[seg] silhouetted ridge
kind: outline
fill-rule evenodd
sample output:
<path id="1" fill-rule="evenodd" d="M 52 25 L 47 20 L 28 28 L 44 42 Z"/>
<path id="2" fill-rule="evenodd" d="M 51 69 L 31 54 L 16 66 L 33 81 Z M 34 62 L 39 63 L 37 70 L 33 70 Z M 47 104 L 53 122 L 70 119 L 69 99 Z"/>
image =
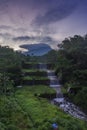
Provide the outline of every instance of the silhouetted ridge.
<path id="1" fill-rule="evenodd" d="M 28 45 L 30 44 L 21 45 L 20 47 L 28 50 L 29 51 L 23 53 L 26 55 L 32 55 L 30 56 L 34 55 L 37 56 L 41 56 L 47 53 L 51 50 L 51 47 L 49 45 L 42 43 L 38 43 L 40 44 L 32 44 Z"/>

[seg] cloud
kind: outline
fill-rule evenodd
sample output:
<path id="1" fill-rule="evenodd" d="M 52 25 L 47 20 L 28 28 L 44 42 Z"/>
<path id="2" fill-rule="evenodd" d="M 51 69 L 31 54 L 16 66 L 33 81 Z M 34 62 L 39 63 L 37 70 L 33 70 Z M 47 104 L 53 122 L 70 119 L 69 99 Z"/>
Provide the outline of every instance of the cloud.
<path id="1" fill-rule="evenodd" d="M 0 37 L 2 37 L 4 39 L 10 39 L 14 36 L 9 33 L 0 33 Z"/>
<path id="2" fill-rule="evenodd" d="M 19 44 L 17 43 L 22 44 L 27 44 L 25 43 L 29 44 L 34 43 L 32 44 L 39 43 L 44 43 L 49 45 L 52 46 L 56 43 L 57 43 L 52 37 L 48 36 L 42 36 L 44 37 L 40 36 L 29 36 L 25 35 L 27 36 L 21 36 L 12 38 L 13 42 L 15 42 L 16 45 L 16 43 Z"/>
<path id="3" fill-rule="evenodd" d="M 46 36 L 42 37 L 42 38 L 40 42 L 43 43 L 45 43 L 49 45 L 50 47 L 51 45 L 51 48 L 55 49 L 59 49 L 57 48 L 58 42 L 59 41 L 57 41 L 53 38 L 50 36 Z"/>
<path id="4" fill-rule="evenodd" d="M 45 37 L 43 37 L 43 41 L 48 42 L 52 42 L 53 40 L 51 37 L 47 36 Z"/>
<path id="5" fill-rule="evenodd" d="M 9 11 L 9 7 L 11 0 L 0 0 L 0 15 L 3 15 L 8 13 Z"/>
<path id="6" fill-rule="evenodd" d="M 74 11 L 78 4 L 78 0 L 75 0 L 71 1 L 73 0 L 69 0 L 65 1 L 67 0 L 63 0 L 59 1 L 61 0 L 57 1 L 59 0 L 54 0 L 55 5 L 54 3 L 52 7 L 49 2 L 48 10 L 44 13 L 46 14 L 38 15 L 34 21 L 33 22 L 34 24 L 39 26 L 42 25 L 46 25 L 51 23 L 56 22 L 65 18 L 68 16 Z"/>
<path id="7" fill-rule="evenodd" d="M 56 42 L 52 37 L 48 36 L 45 36 L 41 38 L 41 42 L 43 43 L 50 44 L 50 45 L 55 43 Z"/>
<path id="8" fill-rule="evenodd" d="M 19 36 L 21 37 L 17 37 L 13 38 L 13 41 L 27 41 L 31 39 L 31 37 L 27 36 Z"/>
<path id="9" fill-rule="evenodd" d="M 22 42 L 26 41 L 30 41 L 28 40 L 33 41 L 38 41 L 47 43 L 51 43 L 55 41 L 49 36 L 43 36 L 45 37 L 40 36 L 42 37 L 38 36 L 20 36 L 18 37 L 14 37 L 12 40 L 16 42 L 17 41 L 21 42 L 24 41 Z"/>
<path id="10" fill-rule="evenodd" d="M 2 25 L 1 24 L 0 29 L 7 29 L 12 28 L 10 26 Z"/>
<path id="11" fill-rule="evenodd" d="M 59 41 L 60 34 L 62 38 L 60 39 L 64 38 L 68 31 L 68 35 L 71 35 L 72 33 L 73 28 L 75 34 L 79 27 L 79 31 L 77 32 L 82 32 L 82 30 L 86 32 L 86 28 L 87 20 L 86 14 L 87 10 L 87 0 L 79 1 L 81 0 L 0 0 L 0 37 L 1 39 L 5 39 L 3 43 L 7 43 L 9 44 L 16 45 L 28 43 L 39 43 L 41 42 L 46 43 L 50 45 L 56 44 L 55 38 L 54 35 L 58 35 L 56 37 Z M 77 8 L 79 3 L 82 8 L 82 10 Z M 83 8 L 84 8 L 84 4 L 86 6 L 84 10 Z M 53 40 L 50 36 L 54 37 L 54 38 Z M 83 22 L 80 24 L 81 20 Z M 78 28 L 76 25 L 77 22 Z M 76 13 L 76 11 L 78 11 L 77 14 Z M 70 19 L 70 20 L 67 19 L 71 18 Z M 82 26 L 86 25 L 85 26 L 85 27 Z M 73 17 L 72 15 L 73 12 Z M 82 15 L 83 17 L 80 16 Z M 85 12 L 85 16 L 84 14 Z"/>
<path id="12" fill-rule="evenodd" d="M 18 25 L 28 26 L 31 22 L 32 28 L 34 25 L 38 26 L 47 25 L 58 21 L 63 19 L 67 17 L 74 11 L 78 4 L 78 3 L 82 3 L 78 1 L 80 0 L 0 0 L 0 12 L 5 13 L 7 19 L 9 19 L 7 23 L 10 21 L 12 23 Z M 83 0 L 83 2 L 85 1 L 87 0 Z M 4 15 L 3 17 L 5 17 Z M 2 19 L 1 20 L 2 22 Z M 4 21 L 5 23 L 5 20 Z"/>

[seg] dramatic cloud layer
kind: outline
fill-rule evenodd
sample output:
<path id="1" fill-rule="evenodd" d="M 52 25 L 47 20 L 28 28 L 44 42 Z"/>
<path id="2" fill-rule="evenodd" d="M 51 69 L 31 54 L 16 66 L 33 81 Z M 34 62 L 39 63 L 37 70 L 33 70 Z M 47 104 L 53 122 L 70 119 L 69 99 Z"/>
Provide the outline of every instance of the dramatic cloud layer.
<path id="1" fill-rule="evenodd" d="M 48 8 L 48 9 L 44 14 L 40 15 L 37 16 L 35 21 L 33 22 L 36 23 L 38 25 L 43 25 L 47 24 L 61 20 L 65 18 L 71 14 L 78 4 L 78 1 L 76 0 L 71 1 L 73 0 L 69 0 L 65 1 L 63 0 L 59 1 L 61 0 L 57 1 L 59 0 L 54 0 L 54 2 L 53 6 Z M 50 0 L 49 0 L 49 4 L 50 2 Z"/>
<path id="2" fill-rule="evenodd" d="M 19 22 L 21 24 L 25 24 L 32 23 L 32 19 L 34 23 L 35 24 L 40 25 L 47 24 L 57 21 L 58 21 L 65 18 L 65 17 L 69 16 L 78 4 L 78 0 L 66 0 L 68 1 L 64 0 L 14 0 L 16 1 L 12 0 L 0 0 L 0 14 L 5 17 L 6 13 L 7 15 L 6 17 L 7 21 L 5 22 L 12 22 L 17 24 Z M 20 21 L 17 21 L 18 20 Z"/>
<path id="3" fill-rule="evenodd" d="M 31 39 L 29 36 L 19 36 L 21 37 L 16 37 L 12 39 L 15 41 L 27 41 Z"/>
<path id="4" fill-rule="evenodd" d="M 18 49 L 20 44 L 27 44 L 24 42 L 31 43 L 37 43 L 40 41 L 44 42 L 43 43 L 47 42 L 46 43 L 52 46 L 57 46 L 55 45 L 59 43 L 55 41 L 60 41 L 67 37 L 71 35 L 78 34 L 82 34 L 83 36 L 86 32 L 87 34 L 87 13 L 86 15 L 87 9 L 87 1 L 85 0 L 82 1 L 78 0 L 0 0 L 0 44 L 3 45 L 7 44 L 16 49 Z"/>

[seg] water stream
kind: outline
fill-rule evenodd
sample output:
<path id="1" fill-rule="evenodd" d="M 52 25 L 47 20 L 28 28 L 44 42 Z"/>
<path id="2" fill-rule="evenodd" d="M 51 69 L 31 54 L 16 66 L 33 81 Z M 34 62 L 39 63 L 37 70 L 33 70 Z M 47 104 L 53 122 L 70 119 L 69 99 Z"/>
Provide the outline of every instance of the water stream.
<path id="1" fill-rule="evenodd" d="M 77 118 L 82 119 L 87 121 L 87 115 L 78 108 L 80 107 L 78 107 L 72 103 L 66 100 L 63 96 L 62 92 L 61 91 L 61 87 L 62 87 L 59 82 L 57 76 L 56 76 L 54 71 L 53 70 L 49 70 L 47 69 L 47 65 L 45 64 L 40 63 L 39 66 L 40 70 L 43 70 L 47 72 L 48 76 L 48 77 L 50 80 L 50 87 L 54 88 L 56 91 L 56 98 L 51 101 L 51 103 L 57 105 L 63 110 L 67 113 Z"/>

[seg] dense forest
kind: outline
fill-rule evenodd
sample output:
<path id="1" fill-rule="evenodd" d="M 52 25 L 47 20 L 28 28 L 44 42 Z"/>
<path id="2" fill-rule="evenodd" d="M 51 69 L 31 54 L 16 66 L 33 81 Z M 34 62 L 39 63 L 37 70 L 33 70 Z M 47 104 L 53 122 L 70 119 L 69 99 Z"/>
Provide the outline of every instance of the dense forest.
<path id="1" fill-rule="evenodd" d="M 87 108 L 87 100 L 86 102 L 87 96 L 87 34 L 84 38 L 80 36 L 76 35 L 72 37 L 65 39 L 62 43 L 58 45 L 58 51 L 53 50 L 49 52 L 45 55 L 41 57 L 37 57 L 33 56 L 32 57 L 23 55 L 19 52 L 16 52 L 12 49 L 6 46 L 4 47 L 0 46 L 0 130 L 52 130 L 52 123 L 57 122 L 60 130 L 86 130 L 87 126 L 86 122 L 82 121 L 71 116 L 63 112 L 60 108 L 53 105 L 48 102 L 50 101 L 46 98 L 41 97 L 41 95 L 55 95 L 55 91 L 53 89 L 46 85 L 36 85 L 32 86 L 30 85 L 26 86 L 22 84 L 23 82 L 23 76 L 25 80 L 27 78 L 25 77 L 24 76 L 24 71 L 28 73 L 34 74 L 38 73 L 40 74 L 44 74 L 44 72 L 40 72 L 36 69 L 32 68 L 36 63 L 41 62 L 50 63 L 52 64 L 51 68 L 56 70 L 55 71 L 56 75 L 57 75 L 59 80 L 62 85 L 62 90 L 65 95 L 82 109 L 86 112 Z M 23 69 L 23 63 L 26 62 L 30 64 L 32 66 L 28 69 Z M 72 92 L 66 91 L 70 89 L 70 88 L 74 88 L 75 92 Z M 40 76 L 36 78 L 44 79 L 45 78 Z M 27 77 L 31 80 L 32 80 L 32 75 L 31 77 Z M 22 88 L 18 88 L 17 86 L 23 86 Z M 35 79 L 35 74 L 34 77 Z"/>
<path id="2" fill-rule="evenodd" d="M 74 94 L 73 92 L 69 95 L 72 100 L 78 105 L 82 107 L 81 108 L 87 112 L 87 100 L 86 102 L 87 96 L 87 34 L 85 37 L 81 37 L 81 36 L 76 35 L 73 37 L 68 38 L 70 39 L 66 39 L 61 43 L 63 44 L 58 45 L 59 49 L 58 54 L 58 62 L 56 64 L 56 72 L 59 78 L 62 82 L 63 83 L 65 88 L 71 88 L 69 87 L 77 88 L 78 92 L 77 90 Z"/>
<path id="3" fill-rule="evenodd" d="M 15 51 L 7 46 L 3 47 L 0 46 L 0 93 L 7 93 L 5 92 L 10 90 L 8 89 L 12 89 L 9 87 L 16 86 L 19 84 L 20 84 L 21 80 L 22 73 L 21 72 L 21 63 L 24 56 L 23 56 L 18 52 L 13 52 Z"/>
<path id="4" fill-rule="evenodd" d="M 52 50 L 52 51 L 47 54 L 48 55 L 43 56 L 43 59 L 46 61 L 54 63 L 54 68 L 59 79 L 61 84 L 63 85 L 63 92 L 67 94 L 68 94 L 69 100 L 70 99 L 76 104 L 79 106 L 87 113 L 87 100 L 86 102 L 87 96 L 87 35 L 84 36 L 84 37 L 77 35 L 73 36 L 75 37 L 70 37 L 65 39 L 61 44 L 58 44 L 58 46 L 59 50 L 57 51 Z M 68 93 L 68 92 L 70 89 L 71 91 Z"/>

